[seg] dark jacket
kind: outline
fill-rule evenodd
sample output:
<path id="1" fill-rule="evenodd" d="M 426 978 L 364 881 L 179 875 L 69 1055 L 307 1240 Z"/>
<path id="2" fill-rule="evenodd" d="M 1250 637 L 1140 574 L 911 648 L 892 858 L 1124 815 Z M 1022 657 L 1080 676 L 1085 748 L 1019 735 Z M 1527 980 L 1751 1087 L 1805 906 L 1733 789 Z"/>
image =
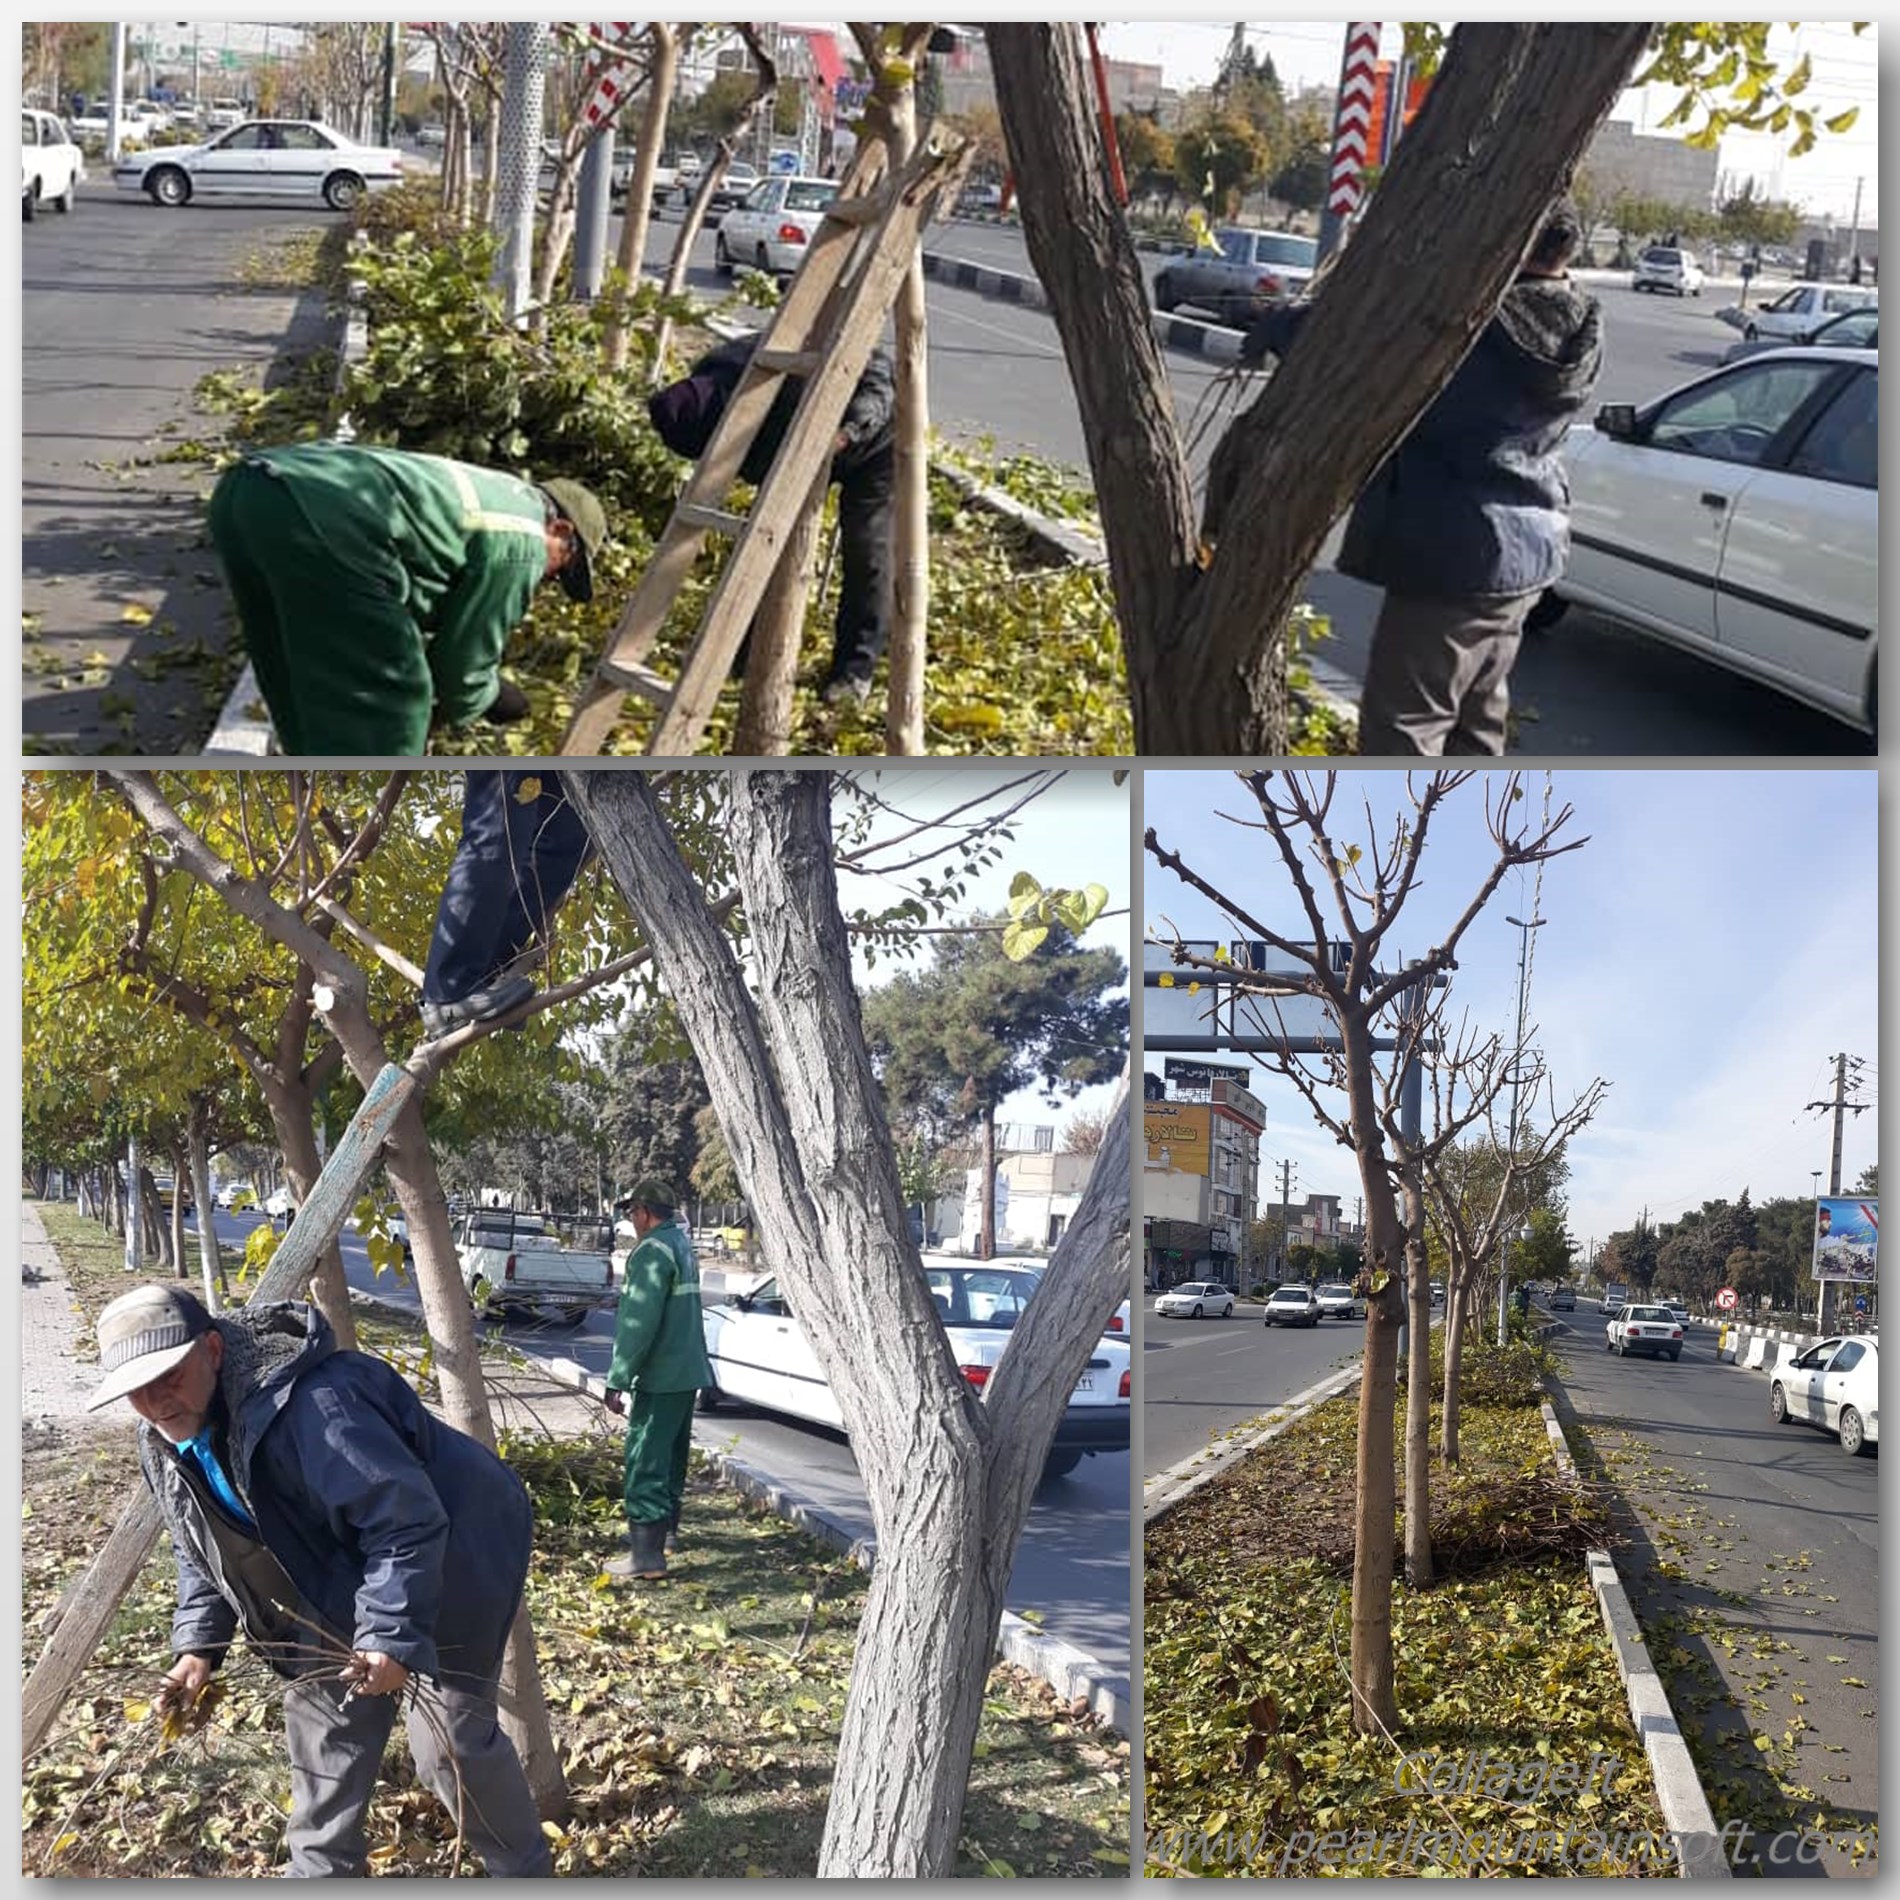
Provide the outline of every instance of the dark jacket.
<path id="1" fill-rule="evenodd" d="M 694 365 L 688 375 L 649 398 L 649 414 L 664 443 L 675 453 L 695 461 L 704 452 L 761 338 L 755 333 L 720 345 Z M 894 435 L 895 367 L 889 352 L 881 346 L 874 351 L 846 409 L 841 428 L 848 441 L 832 462 L 833 480 L 843 478 L 890 448 Z M 802 379 L 788 376 L 741 466 L 742 478 L 755 485 L 763 481 L 792 422 L 803 387 Z"/>
<path id="2" fill-rule="evenodd" d="M 1570 491 L 1560 449 L 1572 421 L 1588 402 L 1602 363 L 1601 317 L 1596 300 L 1566 279 L 1519 277 L 1462 365 L 1363 490 L 1349 521 L 1337 563 L 1338 571 L 1407 597 L 1449 600 L 1539 592 L 1562 573 L 1568 557 Z M 1247 338 L 1243 359 L 1285 353 L 1311 305 L 1270 312 Z"/>
<path id="3" fill-rule="evenodd" d="M 531 1552 L 532 1512 L 524 1486 L 491 1451 L 430 1416 L 409 1386 L 380 1359 L 337 1349 L 328 1324 L 311 1305 L 287 1302 L 229 1313 L 215 1321 L 225 1347 L 214 1415 L 224 1467 L 258 1527 L 253 1537 L 214 1501 L 195 1469 L 147 1422 L 140 1426 L 140 1459 L 170 1533 L 179 1572 L 172 1650 L 221 1656 L 241 1625 L 268 1662 L 286 1676 L 304 1672 L 321 1637 L 296 1619 L 312 1619 L 346 1648 L 382 1651 L 415 1672 L 448 1680 L 493 1673 L 519 1601 Z"/>

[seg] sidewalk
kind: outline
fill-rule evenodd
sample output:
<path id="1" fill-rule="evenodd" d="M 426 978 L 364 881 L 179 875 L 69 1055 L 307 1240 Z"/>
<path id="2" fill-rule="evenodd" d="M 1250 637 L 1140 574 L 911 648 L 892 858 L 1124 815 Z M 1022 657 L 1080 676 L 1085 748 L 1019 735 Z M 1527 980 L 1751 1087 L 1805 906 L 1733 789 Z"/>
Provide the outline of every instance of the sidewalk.
<path id="1" fill-rule="evenodd" d="M 21 1249 L 24 1274 L 20 1329 L 23 1395 L 23 1423 L 26 1430 L 79 1427 L 102 1432 L 125 1420 L 88 1412 L 84 1404 L 98 1382 L 94 1358 L 80 1313 L 35 1204 L 21 1201 Z"/>

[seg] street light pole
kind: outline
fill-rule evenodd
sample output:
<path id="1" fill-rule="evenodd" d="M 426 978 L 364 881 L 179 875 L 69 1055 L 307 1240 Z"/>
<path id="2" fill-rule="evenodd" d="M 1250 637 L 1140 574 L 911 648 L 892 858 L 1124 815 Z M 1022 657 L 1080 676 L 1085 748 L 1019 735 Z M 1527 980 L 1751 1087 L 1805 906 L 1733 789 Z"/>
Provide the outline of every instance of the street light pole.
<path id="1" fill-rule="evenodd" d="M 1513 1048 L 1512 1098 L 1509 1128 L 1509 1166 L 1515 1163 L 1519 1123 L 1522 1065 L 1528 983 L 1528 949 L 1531 932 L 1546 922 L 1535 915 L 1530 921 L 1508 916 L 1507 922 L 1521 931 L 1515 1042 Z M 1502 1347 L 1506 1343 L 1509 1285 L 1501 1238 L 1499 1265 L 1498 1345 Z"/>

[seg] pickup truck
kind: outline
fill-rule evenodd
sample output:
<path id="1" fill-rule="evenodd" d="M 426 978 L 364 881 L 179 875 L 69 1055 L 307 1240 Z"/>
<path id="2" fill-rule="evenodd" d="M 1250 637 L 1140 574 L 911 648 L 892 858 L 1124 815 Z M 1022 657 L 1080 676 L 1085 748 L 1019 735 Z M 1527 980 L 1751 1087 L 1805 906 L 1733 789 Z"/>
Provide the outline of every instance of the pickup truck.
<path id="1" fill-rule="evenodd" d="M 464 1215 L 456 1228 L 456 1243 L 463 1281 L 472 1305 L 481 1316 L 557 1321 L 573 1328 L 616 1296 L 611 1224 L 599 1218 L 570 1219 L 503 1208 L 483 1208 Z"/>
<path id="2" fill-rule="evenodd" d="M 77 183 L 86 177 L 82 151 L 55 114 L 25 107 L 22 114 L 23 218 L 32 221 L 41 206 L 48 204 L 66 214 L 74 209 Z"/>

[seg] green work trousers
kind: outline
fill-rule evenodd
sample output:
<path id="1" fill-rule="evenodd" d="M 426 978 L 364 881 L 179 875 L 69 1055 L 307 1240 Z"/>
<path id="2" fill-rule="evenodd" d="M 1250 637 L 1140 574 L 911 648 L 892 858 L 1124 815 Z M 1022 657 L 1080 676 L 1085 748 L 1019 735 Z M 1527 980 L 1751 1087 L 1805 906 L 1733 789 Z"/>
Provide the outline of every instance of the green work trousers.
<path id="1" fill-rule="evenodd" d="M 362 572 L 340 565 L 298 501 L 293 483 L 257 464 L 240 461 L 222 477 L 212 495 L 207 524 L 226 573 L 252 663 L 284 753 L 289 756 L 420 756 L 425 752 L 434 696 L 424 637 L 406 602 L 406 587 L 393 555 L 388 576 Z"/>
<path id="2" fill-rule="evenodd" d="M 697 1392 L 691 1391 L 652 1393 L 637 1390 L 629 1395 L 629 1414 L 625 1448 L 624 1499 L 629 1522 L 664 1522 L 683 1501 Z"/>

